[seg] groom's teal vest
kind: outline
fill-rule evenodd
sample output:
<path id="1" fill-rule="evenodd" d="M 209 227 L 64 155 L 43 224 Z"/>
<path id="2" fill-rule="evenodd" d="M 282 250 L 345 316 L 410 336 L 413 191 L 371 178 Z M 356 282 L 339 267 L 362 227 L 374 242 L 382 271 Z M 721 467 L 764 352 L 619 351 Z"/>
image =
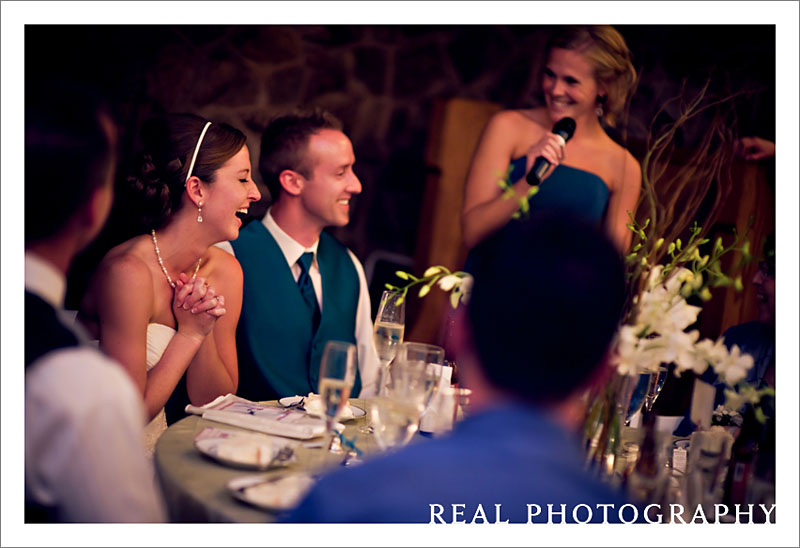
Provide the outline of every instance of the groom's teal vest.
<path id="1" fill-rule="evenodd" d="M 239 367 L 238 396 L 258 401 L 317 392 L 320 362 L 326 341 L 333 340 L 355 343 L 355 323 L 360 288 L 358 274 L 346 248 L 331 236 L 322 232 L 317 251 L 317 259 L 322 280 L 323 299 L 321 320 L 316 334 L 312 333 L 312 319 L 288 264 L 279 246 L 261 221 L 253 221 L 241 230 L 237 239 L 231 243 L 243 270 L 243 298 L 242 311 L 237 330 L 237 344 Z M 358 371 L 352 393 L 355 398 L 362 388 Z"/>

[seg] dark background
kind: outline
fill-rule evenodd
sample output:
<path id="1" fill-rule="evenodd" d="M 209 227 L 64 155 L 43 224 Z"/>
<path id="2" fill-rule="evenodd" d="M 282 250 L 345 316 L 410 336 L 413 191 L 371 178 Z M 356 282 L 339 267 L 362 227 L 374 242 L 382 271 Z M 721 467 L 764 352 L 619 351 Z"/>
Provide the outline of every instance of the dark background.
<path id="1" fill-rule="evenodd" d="M 315 26 L 207 26 L 25 25 L 25 86 L 47 86 L 66 77 L 96 90 L 113 101 L 123 131 L 123 151 L 134 147 L 137 126 L 146 118 L 164 112 L 191 112 L 236 126 L 244 131 L 256 166 L 262 128 L 272 116 L 296 106 L 321 106 L 340 117 L 355 147 L 356 167 L 364 192 L 353 201 L 350 226 L 332 231 L 365 262 L 373 252 L 383 251 L 413 258 L 418 237 L 419 218 L 427 171 L 424 154 L 432 109 L 437 100 L 456 96 L 495 102 L 511 109 L 536 105 L 545 43 L 552 27 L 523 25 Z M 692 96 L 711 77 L 710 94 L 742 93 L 736 104 L 739 134 L 775 138 L 775 26 L 693 25 L 680 26 L 622 25 L 617 27 L 628 42 L 640 79 L 627 122 L 613 135 L 634 150 L 634 144 L 646 141 L 655 115 L 667 100 L 679 94 L 685 81 L 685 96 Z M 86 251 L 73 268 L 67 305 L 75 306 L 85 280 L 104 251 L 119 237 L 109 229 L 95 246 Z M 679 137 L 678 146 L 689 147 L 706 122 L 701 117 Z M 264 198 L 252 211 L 263 214 L 270 196 L 255 174 Z M 668 123 L 677 105 L 659 117 L 658 124 Z"/>

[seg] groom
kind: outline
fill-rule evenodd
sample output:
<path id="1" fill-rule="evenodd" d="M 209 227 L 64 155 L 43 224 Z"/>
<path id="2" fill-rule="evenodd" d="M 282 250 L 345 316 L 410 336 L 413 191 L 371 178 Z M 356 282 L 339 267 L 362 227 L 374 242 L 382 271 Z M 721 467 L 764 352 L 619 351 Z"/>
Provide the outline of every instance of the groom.
<path id="1" fill-rule="evenodd" d="M 323 230 L 328 227 L 346 226 L 350 219 L 350 199 L 361 192 L 361 184 L 353 169 L 355 158 L 351 142 L 343 132 L 339 121 L 325 111 L 302 111 L 280 116 L 269 123 L 262 135 L 259 169 L 274 201 L 262 220 L 249 223 L 231 244 L 243 270 L 244 280 L 242 314 L 237 331 L 237 346 L 239 353 L 239 395 L 248 399 L 263 400 L 317 392 L 320 361 L 326 342 L 333 340 L 354 343 L 358 350 L 358 371 L 351 395 L 364 397 L 373 394 L 379 363 L 373 345 L 370 301 L 362 265 L 352 252 Z"/>

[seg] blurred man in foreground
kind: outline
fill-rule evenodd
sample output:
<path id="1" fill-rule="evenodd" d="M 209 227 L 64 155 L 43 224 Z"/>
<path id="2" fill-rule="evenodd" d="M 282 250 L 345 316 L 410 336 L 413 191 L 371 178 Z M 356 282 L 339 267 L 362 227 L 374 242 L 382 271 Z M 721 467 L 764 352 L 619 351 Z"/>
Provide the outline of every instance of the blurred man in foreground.
<path id="1" fill-rule="evenodd" d="M 465 310 L 459 310 L 456 341 L 463 384 L 473 390 L 468 416 L 449 437 L 415 443 L 401 451 L 324 477 L 288 519 L 294 522 L 411 522 L 434 523 L 529 522 L 618 521 L 625 500 L 584 471 L 583 456 L 575 426 L 564 421 L 566 403 L 584 388 L 602 362 L 618 322 L 624 295 L 623 265 L 613 245 L 604 236 L 582 222 L 542 217 L 525 223 L 512 223 L 476 247 L 474 291 Z M 624 520 L 631 520 L 634 508 L 628 504 Z"/>
<path id="2" fill-rule="evenodd" d="M 84 90 L 75 90 L 49 82 L 47 87 L 30 86 L 26 98 L 25 205 L 25 522 L 155 522 L 165 520 L 163 503 L 157 491 L 151 463 L 146 460 L 143 447 L 144 411 L 140 395 L 123 369 L 92 346 L 72 322 L 63 320 L 63 304 L 66 287 L 65 276 L 75 255 L 95 238 L 107 219 L 113 199 L 112 179 L 116 166 L 116 130 L 110 118 Z"/>

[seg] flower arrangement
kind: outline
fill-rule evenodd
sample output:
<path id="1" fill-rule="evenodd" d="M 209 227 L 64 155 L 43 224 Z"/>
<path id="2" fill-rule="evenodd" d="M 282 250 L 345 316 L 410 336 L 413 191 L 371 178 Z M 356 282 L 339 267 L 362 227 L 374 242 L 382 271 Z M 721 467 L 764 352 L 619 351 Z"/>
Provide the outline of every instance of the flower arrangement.
<path id="1" fill-rule="evenodd" d="M 621 409 L 627 410 L 632 376 L 655 372 L 663 364 L 674 364 L 675 376 L 689 370 L 701 375 L 710 367 L 726 385 L 727 408 L 735 412 L 745 403 L 756 404 L 765 391 L 758 391 L 743 382 L 754 360 L 735 345 L 728 349 L 721 338 L 699 340 L 699 331 L 690 329 L 715 288 L 729 286 L 741 291 L 743 285 L 739 270 L 752 260 L 749 242 L 735 231 L 733 241 L 726 246 L 720 236 L 708 250 L 709 241 L 697 218 L 706 226 L 712 226 L 730 193 L 736 129 L 733 99 L 740 93 L 714 98 L 708 93 L 709 81 L 693 99 L 685 98 L 685 87 L 655 115 L 642 162 L 642 193 L 637 209 L 646 219 L 641 225 L 630 210 L 628 228 L 634 235 L 630 251 L 626 258 L 628 295 L 624 318 L 613 344 L 610 362 L 614 373 L 607 382 L 588 395 L 584 432 L 587 451 L 587 462 L 605 474 L 612 473 L 621 433 Z M 703 111 L 712 111 L 710 120 L 685 161 L 673 163 L 676 136 Z M 723 272 L 721 258 L 729 254 L 738 259 L 729 272 Z M 657 120 L 661 125 L 660 131 L 655 129 Z M 745 236 L 753 224 L 750 220 Z"/>
<path id="2" fill-rule="evenodd" d="M 701 255 L 700 246 L 707 243 L 707 239 L 696 239 L 702 230 L 696 223 L 691 229 L 691 237 L 684 248 L 680 239 L 668 245 L 667 253 L 671 260 L 665 265 L 650 265 L 646 257 L 639 257 L 637 248 L 627 257 L 628 263 L 643 265 L 646 282 L 640 293 L 634 295 L 627 319 L 619 329 L 612 362 L 621 375 L 637 375 L 656 371 L 662 363 L 674 363 L 676 376 L 689 369 L 701 376 L 709 366 L 731 387 L 742 380 L 753 365 L 753 358 L 734 345 L 729 351 L 721 337 L 714 341 L 707 339 L 699 340 L 699 330 L 686 331 L 697 319 L 701 307 L 688 304 L 687 299 L 696 295 L 704 302 L 711 298 L 711 288 L 732 285 L 739 291 L 742 287 L 741 276 L 721 272 L 720 259 L 730 251 L 740 251 L 742 259 L 733 267 L 736 272 L 752 260 L 747 239 L 739 246 L 740 236 L 736 233 L 734 242 L 725 248 L 721 237 L 717 239 L 710 254 Z M 646 240 L 645 230 L 634 221 L 627 226 Z M 658 249 L 663 243 L 663 239 L 653 248 Z"/>
<path id="3" fill-rule="evenodd" d="M 442 290 L 450 293 L 450 303 L 453 309 L 457 308 L 460 302 L 466 304 L 470 297 L 473 281 L 473 277 L 468 273 L 461 271 L 452 272 L 444 266 L 436 265 L 428 268 L 420 278 L 404 271 L 396 271 L 395 275 L 399 278 L 408 282 L 402 286 L 395 286 L 389 283 L 385 284 L 386 289 L 402 295 L 396 300 L 397 304 L 402 303 L 408 292 L 413 286 L 421 284 L 418 294 L 420 298 L 428 294 L 432 287 L 436 285 Z"/>

